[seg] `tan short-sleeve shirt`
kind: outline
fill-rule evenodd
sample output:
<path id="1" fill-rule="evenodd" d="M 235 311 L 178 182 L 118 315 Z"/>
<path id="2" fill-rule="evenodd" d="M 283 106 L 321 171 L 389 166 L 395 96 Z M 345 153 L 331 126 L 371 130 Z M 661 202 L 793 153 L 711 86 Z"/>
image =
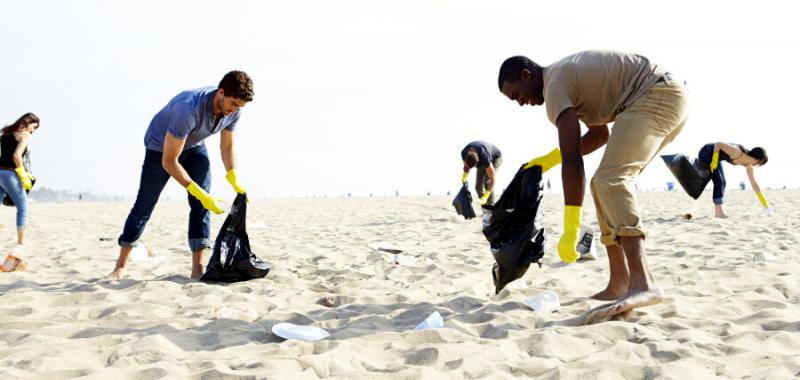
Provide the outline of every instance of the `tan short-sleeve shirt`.
<path id="1" fill-rule="evenodd" d="M 566 57 L 544 68 L 544 83 L 543 96 L 548 117 L 554 125 L 558 117 L 566 108 L 574 107 L 578 117 L 583 123 L 590 126 L 606 124 L 614 121 L 617 115 L 647 92 L 665 72 L 662 68 L 652 63 L 645 57 L 634 54 L 611 51 L 584 51 Z"/>

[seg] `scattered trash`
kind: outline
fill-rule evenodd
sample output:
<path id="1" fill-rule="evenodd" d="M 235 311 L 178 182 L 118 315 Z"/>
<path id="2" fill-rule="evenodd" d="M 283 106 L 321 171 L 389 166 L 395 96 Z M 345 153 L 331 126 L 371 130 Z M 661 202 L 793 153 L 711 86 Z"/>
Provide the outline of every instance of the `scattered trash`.
<path id="1" fill-rule="evenodd" d="M 443 319 L 441 315 L 437 311 L 432 313 L 423 321 L 416 326 L 414 330 L 422 330 L 440 328 L 444 326 Z"/>
<path id="2" fill-rule="evenodd" d="M 753 255 L 753 262 L 761 262 L 772 261 L 776 259 L 776 256 L 772 255 L 773 254 L 758 252 Z"/>
<path id="3" fill-rule="evenodd" d="M 513 289 L 519 290 L 526 289 L 527 285 L 526 281 L 522 278 L 520 278 L 508 284 L 507 286 Z"/>
<path id="4" fill-rule="evenodd" d="M 560 303 L 558 295 L 554 292 L 549 290 L 541 294 L 528 298 L 523 302 L 535 311 L 537 311 L 545 313 L 549 313 L 557 311 L 560 309 Z"/>
<path id="5" fill-rule="evenodd" d="M 287 340 L 299 340 L 308 342 L 312 342 L 324 339 L 330 336 L 328 332 L 320 328 L 312 326 L 303 326 L 290 323 L 279 323 L 272 326 L 272 333 Z"/>
<path id="6" fill-rule="evenodd" d="M 114 241 L 118 240 L 116 238 L 106 237 L 101 237 L 97 240 L 102 241 Z"/>
<path id="7" fill-rule="evenodd" d="M 398 254 L 394 254 L 392 258 L 392 262 L 395 264 L 403 266 L 412 266 L 416 264 L 416 259 L 414 256 Z"/>
<path id="8" fill-rule="evenodd" d="M 246 229 L 246 214 L 247 198 L 245 194 L 238 194 L 225 221 L 222 226 L 215 242 L 213 253 L 208 263 L 206 271 L 200 279 L 202 281 L 231 283 L 265 277 L 271 269 L 270 265 L 257 257 L 251 250 Z"/>
<path id="9" fill-rule="evenodd" d="M 0 271 L 5 272 L 19 271 L 23 271 L 27 268 L 27 263 L 19 257 L 9 254 L 8 254 L 5 259 L 0 266 Z"/>
<path id="10" fill-rule="evenodd" d="M 239 306 L 233 307 L 223 306 L 212 310 L 212 319 L 233 319 L 240 320 L 248 322 L 252 322 L 256 320 L 259 316 L 257 312 L 251 308 L 247 306 Z"/>
<path id="11" fill-rule="evenodd" d="M 594 234 L 593 230 L 589 227 L 585 225 L 581 225 L 580 236 L 578 243 L 576 247 L 576 251 L 580 254 L 580 260 L 594 260 L 597 258 L 594 254 L 592 249 L 594 245 Z"/>
<path id="12" fill-rule="evenodd" d="M 367 245 L 370 249 L 394 254 L 398 254 L 404 251 L 388 242 L 380 241 L 382 242 L 374 242 Z"/>

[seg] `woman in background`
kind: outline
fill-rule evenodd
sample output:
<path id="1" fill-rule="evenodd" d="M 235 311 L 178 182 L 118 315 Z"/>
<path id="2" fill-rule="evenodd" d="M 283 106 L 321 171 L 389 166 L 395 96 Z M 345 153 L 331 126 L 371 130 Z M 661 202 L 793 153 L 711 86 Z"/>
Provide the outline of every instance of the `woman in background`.
<path id="1" fill-rule="evenodd" d="M 26 113 L 12 124 L 0 130 L 0 199 L 8 195 L 14 203 L 16 208 L 16 220 L 18 244 L 24 244 L 24 231 L 27 213 L 27 199 L 26 190 L 30 190 L 34 179 L 24 166 L 23 159 L 27 152 L 27 147 L 32 134 L 39 126 L 39 119 L 34 113 Z"/>
<path id="2" fill-rule="evenodd" d="M 700 149 L 698 156 L 701 166 L 710 168 L 713 185 L 713 202 L 715 206 L 715 216 L 719 218 L 728 218 L 723 209 L 723 199 L 726 183 L 723 168 L 720 164 L 721 161 L 725 161 L 733 165 L 745 166 L 751 186 L 756 193 L 760 201 L 765 208 L 769 209 L 769 205 L 754 177 L 754 166 L 763 166 L 768 160 L 766 152 L 763 148 L 757 147 L 750 150 L 738 144 L 731 144 L 718 142 L 707 144 Z"/>

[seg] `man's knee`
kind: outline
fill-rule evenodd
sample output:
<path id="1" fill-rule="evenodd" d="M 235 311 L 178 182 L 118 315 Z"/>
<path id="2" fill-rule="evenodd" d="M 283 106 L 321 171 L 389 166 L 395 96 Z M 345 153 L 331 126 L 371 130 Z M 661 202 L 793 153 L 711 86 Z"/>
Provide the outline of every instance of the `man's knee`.
<path id="1" fill-rule="evenodd" d="M 590 185 L 592 192 L 600 196 L 607 194 L 613 191 L 617 191 L 625 188 L 626 183 L 624 178 L 620 176 L 598 172 L 592 179 Z"/>

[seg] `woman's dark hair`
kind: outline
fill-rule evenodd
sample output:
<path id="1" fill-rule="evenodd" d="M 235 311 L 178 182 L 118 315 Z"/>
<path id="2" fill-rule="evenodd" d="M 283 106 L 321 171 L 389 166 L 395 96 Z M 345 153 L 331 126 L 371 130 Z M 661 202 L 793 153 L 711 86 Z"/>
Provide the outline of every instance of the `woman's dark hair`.
<path id="1" fill-rule="evenodd" d="M 521 71 L 526 68 L 532 72 L 542 68 L 541 66 L 527 57 L 523 56 L 513 56 L 504 61 L 501 66 L 498 77 L 498 87 L 502 92 L 502 86 L 504 82 L 513 83 L 521 79 Z"/>
<path id="2" fill-rule="evenodd" d="M 24 128 L 33 123 L 41 124 L 39 118 L 33 113 L 30 112 L 23 115 L 16 121 L 12 124 L 5 127 L 0 130 L 1 135 L 5 135 L 12 134 Z"/>
<path id="3" fill-rule="evenodd" d="M 233 97 L 248 102 L 252 101 L 254 96 L 253 83 L 250 77 L 244 71 L 229 71 L 222 79 L 217 87 L 223 89 L 225 96 Z"/>
<path id="4" fill-rule="evenodd" d="M 465 162 L 467 166 L 471 168 L 476 166 L 479 160 L 479 157 L 477 153 L 473 151 L 471 151 L 466 154 Z"/>
<path id="5" fill-rule="evenodd" d="M 759 160 L 759 162 L 758 166 L 761 166 L 767 163 L 768 159 L 767 153 L 766 152 L 764 148 L 760 147 L 756 147 L 751 150 L 747 151 L 748 150 L 744 150 L 745 154 L 757 160 Z"/>

